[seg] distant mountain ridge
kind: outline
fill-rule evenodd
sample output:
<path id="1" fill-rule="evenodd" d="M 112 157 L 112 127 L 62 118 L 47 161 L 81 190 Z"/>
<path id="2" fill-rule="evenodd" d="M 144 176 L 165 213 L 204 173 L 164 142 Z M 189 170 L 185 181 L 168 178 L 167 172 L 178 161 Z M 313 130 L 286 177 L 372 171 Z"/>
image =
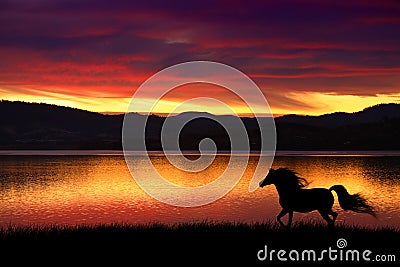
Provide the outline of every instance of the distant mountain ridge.
<path id="1" fill-rule="evenodd" d="M 317 116 L 285 115 L 276 119 L 280 121 L 280 122 L 300 124 L 304 125 L 324 127 L 330 128 L 341 127 L 347 125 L 355 124 L 372 123 L 376 123 L 380 121 L 400 117 L 400 104 L 389 103 L 391 104 L 380 104 L 370 107 L 364 109 L 364 110 L 352 113 L 338 112 Z"/>
<path id="2" fill-rule="evenodd" d="M 108 115 L 66 107 L 53 105 L 21 102 L 0 101 L 0 149 L 122 149 L 121 142 L 121 134 L 124 115 Z M 317 116 L 286 115 L 275 119 L 277 134 L 277 150 L 400 150 L 400 104 L 393 104 L 376 105 L 354 113 L 345 113 L 341 112 Z M 214 139 L 219 150 L 230 150 L 230 144 L 229 137 L 223 127 L 211 119 L 200 118 L 192 121 L 185 126 L 180 134 L 180 149 L 197 150 L 199 142 L 204 138 Z M 160 132 L 166 118 L 150 114 L 148 120 L 146 142 L 149 150 L 161 150 Z M 248 133 L 251 149 L 256 150 L 260 148 L 260 135 L 256 119 L 244 117 L 242 119 Z M 214 118 L 228 122 L 233 117 L 229 115 L 220 116 L 207 113 L 188 112 L 176 115 L 178 119 L 195 115 Z M 145 116 L 137 114 L 130 114 L 134 116 Z"/>
<path id="3" fill-rule="evenodd" d="M 120 132 L 123 119 L 123 115 L 105 115 L 93 112 L 72 108 L 46 104 L 20 102 L 0 101 L 0 149 L 77 149 L 94 148 L 98 146 L 105 149 L 118 147 L 120 136 Z"/>

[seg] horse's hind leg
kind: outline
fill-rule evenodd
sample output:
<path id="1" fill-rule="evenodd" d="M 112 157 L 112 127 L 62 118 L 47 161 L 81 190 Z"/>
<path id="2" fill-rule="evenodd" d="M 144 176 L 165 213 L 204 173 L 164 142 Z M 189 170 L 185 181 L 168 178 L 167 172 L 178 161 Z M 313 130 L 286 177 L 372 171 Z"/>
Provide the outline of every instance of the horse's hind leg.
<path id="1" fill-rule="evenodd" d="M 282 227 L 286 227 L 286 226 L 281 220 L 282 217 L 286 215 L 289 211 L 285 209 L 281 209 L 283 210 L 278 214 L 277 219 L 277 220 Z"/>
<path id="2" fill-rule="evenodd" d="M 320 215 L 324 218 L 323 219 L 327 221 L 329 227 L 334 227 L 334 220 L 331 219 L 328 214 L 330 212 L 328 211 L 323 211 L 319 210 Z"/>
<path id="3" fill-rule="evenodd" d="M 339 214 L 333 211 L 332 210 L 332 209 L 328 211 L 328 214 L 332 215 L 333 219 L 333 223 L 334 223 L 338 215 Z"/>

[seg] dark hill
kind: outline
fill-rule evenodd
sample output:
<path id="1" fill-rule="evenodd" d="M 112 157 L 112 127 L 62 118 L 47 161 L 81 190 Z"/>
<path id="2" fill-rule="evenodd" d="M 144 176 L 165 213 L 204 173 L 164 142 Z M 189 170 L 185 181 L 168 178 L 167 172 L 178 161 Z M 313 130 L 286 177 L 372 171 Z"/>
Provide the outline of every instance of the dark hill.
<path id="1" fill-rule="evenodd" d="M 121 149 L 121 135 L 123 115 L 107 115 L 71 108 L 52 105 L 21 102 L 0 101 L 0 149 Z M 318 116 L 287 115 L 275 119 L 277 131 L 277 150 L 400 150 L 400 104 L 381 104 L 353 113 L 335 113 Z M 183 150 L 197 150 L 199 142 L 204 138 L 211 138 L 215 141 L 219 150 L 229 150 L 231 145 L 226 130 L 213 120 L 206 118 L 198 118 L 185 125 L 180 134 L 180 145 Z M 146 140 L 149 150 L 161 150 L 160 134 L 165 118 L 151 114 L 148 121 Z M 257 122 L 254 118 L 241 118 L 248 132 L 252 150 L 259 149 L 260 138 Z M 217 116 L 207 113 L 201 113 L 201 115 L 229 122 L 233 116 Z M 182 118 L 193 116 L 193 112 L 175 115 Z M 135 116 L 143 116 L 136 114 L 131 114 Z"/>
<path id="2" fill-rule="evenodd" d="M 275 119 L 278 135 L 278 148 L 284 150 L 396 150 L 400 149 L 400 141 L 398 137 L 400 134 L 400 104 L 381 104 L 375 106 L 369 107 L 361 111 L 353 113 L 346 113 L 342 112 L 322 115 L 320 116 L 310 116 L 288 115 L 280 117 Z"/>
<path id="3" fill-rule="evenodd" d="M 121 128 L 123 119 L 123 115 L 103 115 L 98 113 L 53 105 L 32 103 L 0 101 L 0 147 L 3 149 L 80 149 L 101 147 L 102 149 L 115 148 L 119 146 Z"/>

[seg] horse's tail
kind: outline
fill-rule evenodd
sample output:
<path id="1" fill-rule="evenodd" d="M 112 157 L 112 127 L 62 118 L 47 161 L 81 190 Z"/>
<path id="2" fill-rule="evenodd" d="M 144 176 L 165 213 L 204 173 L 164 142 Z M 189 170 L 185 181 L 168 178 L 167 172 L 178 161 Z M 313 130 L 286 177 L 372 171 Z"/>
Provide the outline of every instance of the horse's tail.
<path id="1" fill-rule="evenodd" d="M 368 204 L 366 199 L 362 197 L 359 193 L 350 195 L 343 185 L 335 185 L 328 189 L 332 192 L 332 190 L 336 192 L 338 196 L 338 200 L 341 207 L 345 210 L 350 210 L 359 213 L 367 213 L 375 217 L 376 217 L 376 215 L 373 207 Z"/>

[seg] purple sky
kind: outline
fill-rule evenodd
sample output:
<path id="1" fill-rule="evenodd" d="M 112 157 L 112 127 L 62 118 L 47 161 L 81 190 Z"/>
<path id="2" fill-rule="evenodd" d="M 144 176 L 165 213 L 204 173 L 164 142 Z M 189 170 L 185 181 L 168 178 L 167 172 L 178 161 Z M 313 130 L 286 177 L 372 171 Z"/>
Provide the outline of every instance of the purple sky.
<path id="1" fill-rule="evenodd" d="M 0 5 L 0 98 L 62 104 L 97 111 L 124 111 L 124 107 L 138 86 L 157 71 L 175 64 L 195 60 L 209 60 L 228 64 L 249 75 L 265 93 L 273 111 L 277 113 L 290 113 L 317 114 L 335 111 L 357 110 L 376 103 L 400 101 L 400 1 L 196 1 L 113 1 L 3 0 Z M 215 94 L 223 97 L 226 92 L 215 88 Z M 185 98 L 192 95 L 195 90 L 188 90 Z"/>

